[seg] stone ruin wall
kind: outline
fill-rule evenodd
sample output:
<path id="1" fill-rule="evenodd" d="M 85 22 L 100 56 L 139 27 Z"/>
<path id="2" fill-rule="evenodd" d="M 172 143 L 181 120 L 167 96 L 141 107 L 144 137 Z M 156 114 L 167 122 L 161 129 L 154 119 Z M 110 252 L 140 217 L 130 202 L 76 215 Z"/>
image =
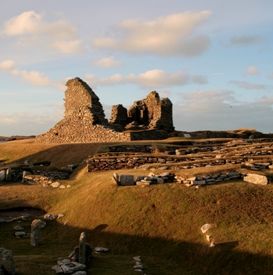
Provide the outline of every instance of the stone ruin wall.
<path id="1" fill-rule="evenodd" d="M 104 142 L 116 142 L 114 141 L 122 142 L 131 140 L 129 133 L 118 132 L 110 128 L 105 117 L 104 111 L 99 99 L 89 86 L 85 82 L 78 78 L 69 80 L 66 84 L 67 88 L 65 95 L 65 117 L 60 121 L 51 129 L 46 133 L 41 135 L 36 138 L 36 142 L 47 143 L 81 143 Z"/>
<path id="2" fill-rule="evenodd" d="M 172 116 L 172 105 L 171 101 L 167 98 L 161 99 L 158 93 L 152 90 L 145 99 L 133 102 L 135 103 L 127 109 L 121 105 L 114 105 L 112 109 L 110 124 L 117 129 L 140 130 L 146 129 L 147 130 L 157 130 L 174 131 L 173 121 Z"/>
<path id="3" fill-rule="evenodd" d="M 81 120 L 86 120 L 93 125 L 99 124 L 103 125 L 107 125 L 107 121 L 105 117 L 104 111 L 99 99 L 92 89 L 84 82 L 78 79 L 73 79 L 66 82 L 67 89 L 65 92 L 65 119 L 74 118 Z"/>
<path id="4" fill-rule="evenodd" d="M 65 109 L 64 118 L 60 121 L 51 129 L 47 132 L 36 137 L 36 141 L 42 143 L 76 143 L 107 142 L 124 142 L 132 140 L 145 138 L 150 139 L 155 139 L 163 137 L 167 137 L 167 134 L 161 135 L 156 132 L 162 129 L 164 133 L 174 130 L 172 119 L 172 102 L 168 99 L 161 100 L 157 92 L 151 92 L 146 99 L 135 102 L 128 110 L 120 104 L 113 106 L 111 118 L 109 122 L 105 117 L 105 113 L 97 95 L 94 92 L 80 77 L 66 81 L 67 90 L 65 92 Z M 136 135 L 131 131 L 126 130 L 143 130 Z"/>

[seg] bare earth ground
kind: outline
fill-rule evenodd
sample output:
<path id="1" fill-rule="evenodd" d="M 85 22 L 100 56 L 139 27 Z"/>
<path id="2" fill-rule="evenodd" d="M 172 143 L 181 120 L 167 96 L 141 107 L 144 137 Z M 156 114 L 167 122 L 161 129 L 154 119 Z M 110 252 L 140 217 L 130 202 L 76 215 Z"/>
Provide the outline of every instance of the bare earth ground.
<path id="1" fill-rule="evenodd" d="M 89 274 L 134 274 L 132 256 L 141 255 L 148 274 L 273 274 L 273 241 L 272 237 L 273 223 L 272 203 L 273 199 L 273 189 L 271 185 L 257 186 L 238 181 L 195 189 L 187 188 L 177 183 L 151 186 L 146 188 L 134 187 L 118 187 L 111 181 L 112 171 L 88 173 L 82 165 L 68 182 L 72 188 L 62 190 L 43 187 L 39 185 L 9 184 L 0 186 L 0 209 L 16 207 L 35 207 L 50 213 L 64 213 L 64 218 L 56 222 L 50 222 L 43 232 L 43 242 L 39 248 L 31 248 L 28 239 L 15 239 L 12 229 L 16 222 L 9 224 L 0 224 L 0 245 L 13 250 L 17 267 L 18 274 L 52 274 L 51 267 L 59 257 L 67 256 L 76 244 L 80 232 L 86 230 L 91 245 L 109 247 L 112 251 L 107 255 L 94 257 Z M 25 159 L 38 161 L 46 159 L 52 160 L 52 165 L 61 166 L 73 163 L 79 163 L 98 150 L 99 145 L 93 144 L 48 145 L 34 144 L 30 141 L 16 141 L 0 145 L 0 159 L 10 162 L 21 161 Z M 209 248 L 200 230 L 200 226 L 205 223 L 216 223 L 217 227 L 212 231 L 218 245 L 214 248 Z M 146 170 L 135 169 L 120 171 L 118 173 L 147 174 Z M 199 172 L 205 169 L 222 169 L 221 166 L 211 168 L 198 168 Z M 22 223 L 29 229 L 30 221 L 26 221 Z M 196 169 L 185 171 L 189 174 L 196 173 Z M 181 169 L 178 173 L 184 173 Z"/>

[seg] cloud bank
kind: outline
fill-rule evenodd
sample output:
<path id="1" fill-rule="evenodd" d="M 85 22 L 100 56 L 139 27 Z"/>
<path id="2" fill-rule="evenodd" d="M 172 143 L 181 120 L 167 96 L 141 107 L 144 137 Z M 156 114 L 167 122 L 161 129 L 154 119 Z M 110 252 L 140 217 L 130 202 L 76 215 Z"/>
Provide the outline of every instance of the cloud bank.
<path id="1" fill-rule="evenodd" d="M 82 51 L 82 41 L 78 38 L 76 30 L 70 23 L 64 20 L 47 21 L 42 14 L 38 13 L 34 11 L 26 11 L 14 17 L 13 17 L 6 22 L 5 23 L 2 29 L 2 32 L 5 36 L 20 40 L 22 44 L 42 44 L 43 46 L 47 45 L 51 48 L 54 49 L 60 53 L 67 54 L 77 53 Z"/>
<path id="2" fill-rule="evenodd" d="M 271 128 L 273 113 L 273 97 L 261 97 L 258 101 L 248 102 L 238 102 L 235 97 L 233 91 L 223 90 L 212 90 L 210 91 L 197 91 L 181 96 L 180 103 L 174 105 L 174 119 L 177 129 L 190 130 L 222 130 L 244 128 L 255 128 L 258 130 L 268 132 L 272 131 L 272 126 Z"/>
<path id="3" fill-rule="evenodd" d="M 16 66 L 15 62 L 12 60 L 5 60 L 1 62 L 0 63 L 0 70 L 2 70 L 16 77 L 18 77 L 29 83 L 33 85 L 44 86 L 46 86 L 50 84 L 50 81 L 48 77 L 44 74 L 40 72 L 36 71 L 31 71 L 19 69 Z"/>
<path id="4" fill-rule="evenodd" d="M 187 73 L 181 71 L 172 73 L 166 72 L 162 70 L 156 69 L 152 69 L 154 70 L 149 70 L 139 74 L 131 74 L 127 75 L 115 74 L 108 77 L 103 78 L 99 78 L 93 75 L 86 75 L 86 79 L 94 86 L 106 86 L 113 85 L 130 84 L 134 84 L 142 87 L 155 89 L 159 88 L 184 85 L 192 83 L 199 84 L 206 84 L 208 81 L 206 77 L 201 75 L 191 75 Z"/>
<path id="5" fill-rule="evenodd" d="M 209 37 L 206 35 L 197 34 L 198 27 L 205 23 L 211 15 L 211 11 L 202 11 L 198 12 L 187 12 L 179 13 L 157 18 L 149 21 L 131 20 L 124 21 L 119 25 L 119 29 L 122 34 L 121 37 L 98 37 L 93 42 L 94 46 L 101 49 L 109 49 L 122 51 L 132 53 L 145 53 L 161 55 L 172 55 L 195 56 L 204 52 L 208 47 L 210 43 Z"/>

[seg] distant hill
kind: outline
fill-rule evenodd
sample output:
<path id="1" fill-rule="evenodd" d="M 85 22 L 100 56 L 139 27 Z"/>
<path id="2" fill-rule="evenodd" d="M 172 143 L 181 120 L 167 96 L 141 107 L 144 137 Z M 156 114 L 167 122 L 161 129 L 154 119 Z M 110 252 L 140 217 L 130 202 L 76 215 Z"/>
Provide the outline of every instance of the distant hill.
<path id="1" fill-rule="evenodd" d="M 30 139 L 35 137 L 34 135 L 28 136 L 22 136 L 17 135 L 8 137 L 2 136 L 0 136 L 0 142 L 10 141 L 17 140 Z"/>

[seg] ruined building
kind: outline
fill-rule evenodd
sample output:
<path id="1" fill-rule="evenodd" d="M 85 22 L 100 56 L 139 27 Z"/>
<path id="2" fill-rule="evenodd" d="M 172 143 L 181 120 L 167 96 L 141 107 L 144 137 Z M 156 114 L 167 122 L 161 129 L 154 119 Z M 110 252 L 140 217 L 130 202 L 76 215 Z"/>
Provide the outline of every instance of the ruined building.
<path id="1" fill-rule="evenodd" d="M 149 93 L 145 99 L 134 102 L 132 106 L 128 110 L 121 105 L 114 105 L 112 109 L 112 113 L 110 121 L 110 124 L 124 127 L 126 129 L 139 129 L 137 128 L 153 130 L 154 129 L 170 131 L 174 130 L 172 115 L 172 105 L 171 101 L 167 97 L 161 100 L 159 94 L 154 91 Z"/>
<path id="2" fill-rule="evenodd" d="M 97 95 L 94 92 L 84 81 L 79 78 L 69 80 L 66 84 L 67 88 L 65 92 L 65 111 L 64 118 L 60 121 L 51 129 L 45 133 L 36 137 L 36 142 L 61 143 L 66 143 L 111 142 L 116 142 L 129 141 L 135 139 L 153 139 L 166 137 L 167 133 L 174 130 L 172 118 L 172 102 L 168 99 L 160 99 L 158 92 L 151 92 L 144 100 L 136 101 L 128 110 L 121 105 L 115 105 L 112 109 L 112 114 L 109 122 L 105 117 L 105 113 Z"/>

